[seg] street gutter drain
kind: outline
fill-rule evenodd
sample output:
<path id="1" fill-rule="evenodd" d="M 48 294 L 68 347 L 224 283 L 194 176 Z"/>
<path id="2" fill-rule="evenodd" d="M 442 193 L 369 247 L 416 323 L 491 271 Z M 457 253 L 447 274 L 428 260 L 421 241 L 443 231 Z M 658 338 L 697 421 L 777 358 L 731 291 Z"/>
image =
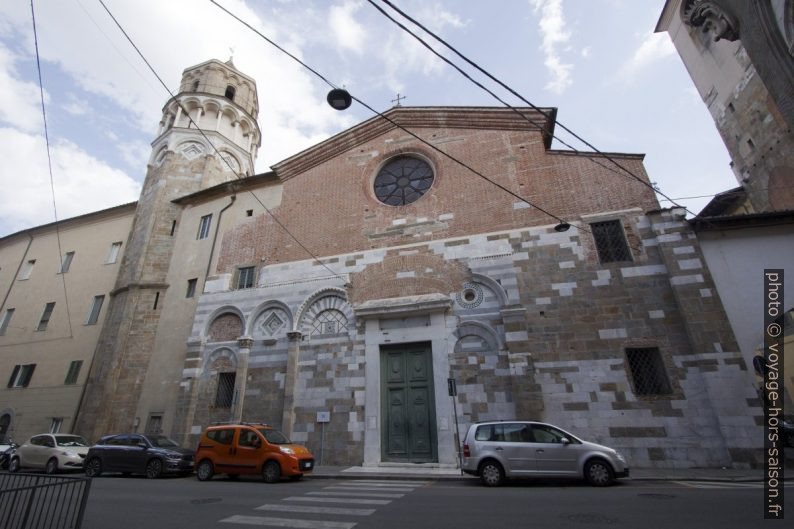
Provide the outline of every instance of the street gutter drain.
<path id="1" fill-rule="evenodd" d="M 190 500 L 190 504 L 207 504 L 221 502 L 223 498 L 198 498 L 200 499 L 196 499 Z"/>
<path id="2" fill-rule="evenodd" d="M 614 524 L 618 522 L 618 518 L 611 518 L 599 513 L 577 513 L 562 515 L 560 517 L 568 520 L 574 522 L 588 524 Z"/>

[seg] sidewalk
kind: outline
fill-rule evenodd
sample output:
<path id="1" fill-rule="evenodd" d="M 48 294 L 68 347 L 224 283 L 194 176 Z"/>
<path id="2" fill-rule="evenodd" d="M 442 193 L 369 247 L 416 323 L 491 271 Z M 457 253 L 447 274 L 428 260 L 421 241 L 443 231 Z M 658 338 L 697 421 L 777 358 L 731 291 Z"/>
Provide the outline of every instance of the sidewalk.
<path id="1" fill-rule="evenodd" d="M 312 473 L 307 475 L 307 479 L 383 479 L 406 480 L 414 479 L 431 480 L 474 480 L 478 478 L 468 475 L 461 475 L 459 469 L 440 465 L 426 465 L 422 464 L 404 465 L 388 465 L 363 467 L 317 466 Z M 713 481 L 742 482 L 763 481 L 763 469 L 704 468 L 668 469 L 640 468 L 631 470 L 630 480 L 655 481 Z M 788 468 L 786 481 L 794 480 L 794 469 Z"/>

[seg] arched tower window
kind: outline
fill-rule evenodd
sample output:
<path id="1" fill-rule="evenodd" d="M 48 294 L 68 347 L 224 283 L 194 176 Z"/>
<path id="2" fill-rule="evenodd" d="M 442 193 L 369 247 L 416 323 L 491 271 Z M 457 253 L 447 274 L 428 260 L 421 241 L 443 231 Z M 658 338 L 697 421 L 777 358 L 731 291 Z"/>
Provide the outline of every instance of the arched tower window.
<path id="1" fill-rule="evenodd" d="M 199 83 L 199 82 L 197 79 L 195 82 L 194 80 L 192 87 L 192 91 L 198 91 Z"/>
<path id="2" fill-rule="evenodd" d="M 232 86 L 230 85 L 226 87 L 226 89 L 224 97 L 232 101 L 234 100 L 235 90 L 236 89 Z"/>

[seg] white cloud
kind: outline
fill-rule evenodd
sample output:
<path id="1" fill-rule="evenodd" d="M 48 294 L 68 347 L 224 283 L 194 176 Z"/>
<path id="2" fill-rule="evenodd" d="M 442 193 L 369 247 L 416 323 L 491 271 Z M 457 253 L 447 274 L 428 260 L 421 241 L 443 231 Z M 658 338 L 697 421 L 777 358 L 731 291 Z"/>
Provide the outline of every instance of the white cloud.
<path id="1" fill-rule="evenodd" d="M 19 80 L 14 64 L 17 58 L 13 55 L 11 51 L 0 43 L 0 94 L 3 94 L 3 102 L 0 106 L 0 121 L 27 131 L 42 130 L 43 126 L 40 98 L 40 92 L 38 84 Z M 45 90 L 45 101 L 49 100 Z"/>
<path id="2" fill-rule="evenodd" d="M 418 72 L 425 76 L 438 75 L 445 71 L 449 67 L 413 37 L 389 22 L 389 30 L 385 45 L 380 48 L 379 58 L 386 67 L 386 75 L 384 84 L 397 91 L 405 91 L 405 85 L 402 80 L 412 74 Z M 456 14 L 447 10 L 441 4 L 423 4 L 421 8 L 410 15 L 443 39 L 443 33 L 446 28 L 460 29 L 468 24 Z M 444 48 L 420 30 L 409 25 L 412 30 L 442 54 L 444 54 Z"/>
<path id="3" fill-rule="evenodd" d="M 581 56 L 584 58 L 589 58 L 591 51 L 591 47 L 589 46 L 587 46 L 580 51 Z"/>
<path id="4" fill-rule="evenodd" d="M 46 147 L 43 136 L 29 134 L 10 128 L 0 128 L 0 143 L 8 147 L 4 152 L 3 169 L 0 173 L 0 188 L 14 191 L 0 194 L 0 234 L 5 234 L 54 221 L 52 195 L 46 155 Z M 53 163 L 52 169 L 58 218 L 63 219 L 137 200 L 141 185 L 122 172 L 93 157 L 72 143 L 61 141 L 52 146 L 51 151 Z"/>
<path id="5" fill-rule="evenodd" d="M 63 106 L 64 110 L 70 114 L 75 115 L 85 115 L 90 112 L 90 108 L 86 101 L 80 99 L 72 93 L 70 93 L 67 95 L 69 102 Z"/>
<path id="6" fill-rule="evenodd" d="M 625 80 L 631 79 L 642 70 L 654 63 L 670 56 L 675 55 L 676 51 L 669 37 L 666 33 L 658 33 L 649 32 L 644 37 L 642 42 L 631 58 L 626 61 L 621 67 L 618 74 Z"/>
<path id="7" fill-rule="evenodd" d="M 359 2 L 348 1 L 342 5 L 332 6 L 329 11 L 329 16 L 328 23 L 332 31 L 337 44 L 343 48 L 353 51 L 360 55 L 364 52 L 366 36 L 366 31 L 364 27 L 356 21 L 354 15 L 362 7 Z"/>
<path id="8" fill-rule="evenodd" d="M 573 65 L 568 63 L 564 63 L 557 48 L 569 42 L 571 33 L 565 29 L 566 23 L 561 0 L 530 0 L 535 12 L 541 11 L 541 17 L 539 24 L 542 37 L 542 43 L 541 48 L 545 55 L 544 64 L 552 75 L 552 80 L 548 82 L 545 88 L 557 94 L 561 94 L 566 88 L 572 84 L 571 73 Z"/>

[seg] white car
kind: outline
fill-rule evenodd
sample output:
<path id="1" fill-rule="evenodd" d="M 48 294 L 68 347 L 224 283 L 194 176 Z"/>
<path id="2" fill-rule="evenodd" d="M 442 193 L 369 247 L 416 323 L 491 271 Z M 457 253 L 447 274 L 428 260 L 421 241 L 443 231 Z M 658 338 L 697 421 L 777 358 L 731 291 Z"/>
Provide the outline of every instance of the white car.
<path id="1" fill-rule="evenodd" d="M 89 443 L 81 436 L 66 434 L 42 434 L 31 437 L 27 442 L 18 447 L 9 464 L 9 472 L 17 472 L 22 468 L 43 469 L 48 475 L 67 469 L 82 470 L 85 457 L 89 449 Z"/>

